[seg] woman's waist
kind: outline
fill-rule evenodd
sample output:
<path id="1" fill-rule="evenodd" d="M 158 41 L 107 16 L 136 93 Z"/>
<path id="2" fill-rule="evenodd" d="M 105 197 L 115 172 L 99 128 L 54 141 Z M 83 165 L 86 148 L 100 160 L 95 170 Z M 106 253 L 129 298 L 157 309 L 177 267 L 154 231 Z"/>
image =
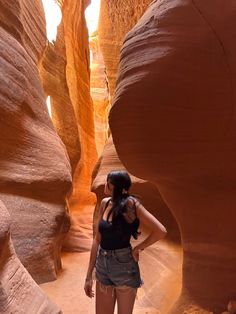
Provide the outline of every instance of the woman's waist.
<path id="1" fill-rule="evenodd" d="M 99 249 L 99 253 L 103 256 L 109 256 L 113 255 L 117 253 L 118 254 L 120 254 L 125 253 L 123 254 L 130 253 L 132 250 L 132 248 L 130 244 L 128 246 L 121 248 L 107 249 L 103 248 L 100 244 Z"/>

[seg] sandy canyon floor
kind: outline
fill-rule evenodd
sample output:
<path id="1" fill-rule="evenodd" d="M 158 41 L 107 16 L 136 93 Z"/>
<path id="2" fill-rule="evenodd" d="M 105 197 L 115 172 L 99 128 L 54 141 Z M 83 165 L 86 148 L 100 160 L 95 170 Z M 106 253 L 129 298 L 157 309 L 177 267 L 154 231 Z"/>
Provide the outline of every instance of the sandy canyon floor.
<path id="1" fill-rule="evenodd" d="M 177 298 L 180 291 L 181 281 L 181 270 L 182 254 L 180 246 L 161 241 L 156 244 L 146 249 L 141 253 L 140 260 L 140 267 L 144 285 L 138 291 L 137 299 L 135 305 L 134 314 L 165 314 Z M 64 314 L 95 314 L 95 299 L 90 299 L 84 294 L 83 285 L 89 259 L 89 252 L 81 253 L 63 253 L 62 258 L 63 269 L 58 276 L 56 281 L 39 285 L 54 302 L 60 306 Z"/>

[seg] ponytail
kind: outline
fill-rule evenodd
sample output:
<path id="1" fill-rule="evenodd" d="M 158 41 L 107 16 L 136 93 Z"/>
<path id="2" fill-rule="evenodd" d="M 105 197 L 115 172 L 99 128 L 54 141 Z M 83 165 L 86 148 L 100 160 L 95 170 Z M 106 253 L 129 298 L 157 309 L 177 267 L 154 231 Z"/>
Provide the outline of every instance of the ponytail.
<path id="1" fill-rule="evenodd" d="M 130 195 L 128 191 L 132 183 L 130 177 L 128 173 L 124 171 L 113 171 L 108 174 L 107 179 L 114 187 L 112 198 L 112 206 L 108 213 L 107 220 L 109 219 L 112 214 L 112 224 L 119 229 L 120 221 L 125 219 L 126 222 L 129 223 L 125 217 L 125 215 L 131 210 L 134 214 L 134 219 L 132 222 L 132 229 L 131 234 L 136 240 L 140 232 L 138 232 L 139 224 L 139 220 L 137 219 L 136 208 L 136 202 L 134 196 Z M 133 202 L 133 206 L 131 208 L 128 204 L 128 201 L 132 198 Z"/>

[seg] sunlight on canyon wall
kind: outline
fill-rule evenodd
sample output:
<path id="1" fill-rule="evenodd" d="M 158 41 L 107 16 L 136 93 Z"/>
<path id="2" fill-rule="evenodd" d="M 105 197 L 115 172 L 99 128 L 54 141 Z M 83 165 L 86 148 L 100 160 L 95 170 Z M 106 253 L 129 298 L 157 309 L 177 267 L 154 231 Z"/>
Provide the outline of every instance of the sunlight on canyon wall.
<path id="1" fill-rule="evenodd" d="M 58 4 L 56 4 L 55 0 L 42 0 L 42 1 L 44 8 L 45 15 L 46 21 L 46 27 L 47 37 L 50 42 L 54 41 L 56 40 L 57 32 L 57 28 L 60 23 L 62 18 L 62 14 Z"/>
<path id="2" fill-rule="evenodd" d="M 15 251 L 21 262 L 33 278 L 38 282 L 50 281 L 55 279 L 58 271 L 61 267 L 61 247 L 63 234 L 68 231 L 68 222 L 65 209 L 66 205 L 65 198 L 71 187 L 71 169 L 64 145 L 56 133 L 47 111 L 44 92 L 41 83 L 38 70 L 38 66 L 47 45 L 46 34 L 46 26 L 42 2 L 38 0 L 32 1 L 28 0 L 0 1 L 0 97 L 1 101 L 0 112 L 1 119 L 0 128 L 0 140 L 1 144 L 0 157 L 0 198 L 11 218 L 11 234 Z M 5 269 L 1 267 L 0 280 L 6 279 Z M 9 278 L 9 285 L 14 285 L 15 276 Z M 3 261 L 4 265 L 6 261 L 4 254 L 8 252 L 4 250 Z M 6 289 L 6 294 L 11 291 Z M 20 284 L 24 287 L 24 281 Z"/>
<path id="3" fill-rule="evenodd" d="M 58 31 L 56 38 L 52 43 L 49 42 L 40 65 L 40 72 L 46 96 L 50 96 L 52 119 L 54 125 L 58 133 L 65 145 L 71 162 L 73 179 L 73 188 L 68 198 L 68 207 L 71 223 L 71 227 L 63 246 L 65 250 L 86 250 L 90 249 L 92 236 L 92 222 L 93 212 L 96 200 L 95 195 L 90 191 L 92 171 L 97 160 L 97 147 L 96 147 L 94 119 L 95 113 L 90 93 L 90 57 L 88 31 L 84 13 L 90 1 L 80 1 L 66 0 L 60 2 L 60 8 L 62 16 L 61 22 L 57 29 Z"/>
<path id="4" fill-rule="evenodd" d="M 85 14 L 87 25 L 89 32 L 90 63 L 90 90 L 94 108 L 95 139 L 98 156 L 100 156 L 103 150 L 105 144 L 108 137 L 108 112 L 110 108 L 109 103 L 109 95 L 105 67 L 103 58 L 99 43 L 98 34 L 98 25 L 100 10 L 100 0 L 93 0 L 86 10 L 85 9 Z"/>

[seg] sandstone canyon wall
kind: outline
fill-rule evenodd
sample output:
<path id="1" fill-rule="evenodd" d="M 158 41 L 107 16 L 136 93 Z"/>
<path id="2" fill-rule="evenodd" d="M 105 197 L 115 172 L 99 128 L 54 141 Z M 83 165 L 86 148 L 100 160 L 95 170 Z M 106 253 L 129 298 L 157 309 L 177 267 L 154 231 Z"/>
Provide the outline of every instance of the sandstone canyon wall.
<path id="1" fill-rule="evenodd" d="M 175 219 L 162 199 L 160 194 L 156 186 L 150 182 L 143 180 L 131 175 L 132 183 L 132 187 L 130 193 L 138 196 L 143 205 L 155 216 L 165 225 L 168 231 L 168 239 L 178 243 L 180 242 L 179 230 Z M 94 170 L 93 177 L 92 191 L 97 195 L 98 204 L 100 204 L 101 200 L 105 197 L 104 192 L 104 188 L 106 180 L 107 174 L 111 171 L 115 169 L 121 170 L 125 170 L 125 168 L 122 164 L 117 155 L 113 141 L 111 136 L 107 142 L 105 146 L 102 154 L 97 166 Z M 97 213 L 95 211 L 95 219 Z"/>
<path id="2" fill-rule="evenodd" d="M 140 256 L 140 264 L 142 277 L 144 281 L 139 300 L 147 309 L 150 304 L 162 313 L 166 313 L 174 303 L 179 293 L 181 286 L 181 277 L 182 251 L 179 244 L 180 240 L 179 229 L 175 219 L 167 206 L 163 201 L 161 196 L 156 186 L 150 182 L 131 176 L 132 182 L 133 183 L 130 192 L 139 197 L 145 208 L 160 220 L 164 224 L 168 231 L 167 238 L 161 243 L 157 243 L 153 246 L 142 252 Z M 93 179 L 92 191 L 97 194 L 98 206 L 104 195 L 104 186 L 106 181 L 107 173 L 112 170 L 117 169 L 123 170 L 125 169 L 118 157 L 111 136 L 105 146 L 102 154 L 93 174 L 94 180 Z M 142 229 L 138 241 L 143 241 L 148 234 L 148 230 Z M 94 225 L 97 221 L 98 207 L 94 214 Z M 132 245 L 137 245 L 137 241 L 133 240 Z"/>
<path id="3" fill-rule="evenodd" d="M 141 178 L 155 182 L 163 198 L 175 216 L 180 226 L 184 253 L 183 266 L 182 293 L 172 310 L 173 314 L 192 313 L 222 313 L 230 299 L 235 298 L 235 287 L 231 283 L 235 281 L 236 249 L 235 235 L 236 203 L 235 191 L 236 173 L 235 160 L 236 156 L 235 89 L 236 56 L 235 31 L 236 2 L 232 0 L 226 2 L 219 0 L 214 1 L 196 0 L 162 0 L 154 1 L 143 17 L 127 35 L 122 49 L 119 74 L 114 103 L 110 115 L 110 124 L 116 149 L 122 162 L 130 172 Z"/>
<path id="4" fill-rule="evenodd" d="M 145 283 L 142 290 L 143 296 L 143 305 L 151 299 L 151 304 L 163 313 L 165 313 L 171 308 L 177 297 L 181 287 L 181 275 L 182 253 L 179 230 L 175 219 L 167 206 L 163 200 L 156 186 L 152 183 L 131 175 L 133 184 L 131 192 L 140 196 L 142 204 L 165 225 L 168 231 L 168 235 L 165 242 L 158 244 L 142 254 L 141 264 L 141 268 Z M 116 82 L 120 52 L 125 35 L 135 24 L 144 12 L 151 1 L 101 1 L 101 7 L 99 29 L 99 41 L 104 58 L 110 96 L 112 102 Z M 113 143 L 111 135 L 108 141 L 93 173 L 94 179 L 92 189 L 97 194 L 98 204 L 104 196 L 103 191 L 107 173 L 112 170 L 119 169 L 125 169 L 124 164 L 120 161 Z M 124 129 L 123 123 L 130 124 L 132 118 L 128 109 L 126 121 L 120 121 L 120 128 Z M 145 132 L 145 128 L 142 123 L 137 126 L 141 132 Z M 148 230 L 142 230 L 142 235 L 140 239 L 141 241 Z M 97 216 L 97 211 L 94 212 L 94 222 L 96 222 Z M 126 145 L 125 139 L 122 145 Z M 130 106 L 129 101 L 126 106 Z M 136 120 L 131 122 L 136 123 Z M 152 272 L 155 272 L 155 277 Z"/>
<path id="5" fill-rule="evenodd" d="M 66 76 L 66 67 L 67 63 L 65 42 L 64 35 L 64 27 L 62 22 L 58 27 L 57 38 L 54 43 L 48 42 L 42 58 L 41 59 L 39 66 L 40 75 L 45 94 L 50 97 L 51 111 L 53 124 L 58 134 L 66 147 L 72 169 L 73 174 L 80 158 L 81 150 L 78 127 L 75 114 L 75 110 L 71 102 L 69 89 Z"/>
<path id="6" fill-rule="evenodd" d="M 65 210 L 65 197 L 71 185 L 70 167 L 64 146 L 55 131 L 49 117 L 45 103 L 45 96 L 40 81 L 37 66 L 46 44 L 44 14 L 41 1 L 18 0 L 10 1 L 0 0 L 0 85 L 1 113 L 0 136 L 1 147 L 0 154 L 0 197 L 4 202 L 11 216 L 12 222 L 12 235 L 14 247 L 18 256 L 23 264 L 38 283 L 55 279 L 57 271 L 60 267 L 60 252 L 63 233 L 68 230 L 68 223 Z"/>
<path id="7" fill-rule="evenodd" d="M 131 0 L 101 0 L 99 23 L 98 31 L 99 37 L 99 42 L 103 56 L 106 68 L 106 72 L 111 100 L 112 101 L 115 89 L 120 52 L 124 38 L 126 34 L 136 23 L 145 11 L 148 6 L 153 0 L 139 0 L 135 1 Z"/>
<path id="8" fill-rule="evenodd" d="M 10 216 L 4 204 L 0 200 L 0 215 L 1 219 L 0 230 L 0 313 L 5 314 L 13 313 L 36 314 L 58 314 L 62 313 L 58 307 L 52 303 L 44 293 L 38 286 L 21 263 L 16 254 L 12 243 L 10 230 L 11 220 Z"/>
<path id="9" fill-rule="evenodd" d="M 98 32 L 93 32 L 95 33 L 90 36 L 89 45 L 92 56 L 91 64 L 90 66 L 91 70 L 90 87 L 90 91 L 93 102 L 94 108 L 94 113 L 95 135 L 95 140 L 98 156 L 100 156 L 104 148 L 104 146 L 108 138 L 108 114 L 110 107 L 110 99 L 108 91 L 108 84 L 106 74 L 106 70 L 104 62 L 102 53 L 100 48 L 98 36 Z"/>
<path id="10" fill-rule="evenodd" d="M 93 211 L 95 206 L 95 195 L 90 192 L 91 178 L 91 174 L 97 158 L 97 153 L 95 140 L 94 121 L 94 110 L 92 100 L 90 94 L 90 79 L 88 33 L 85 19 L 84 12 L 90 1 L 82 1 L 65 0 L 60 2 L 62 14 L 62 21 L 58 31 L 56 42 L 49 45 L 45 52 L 40 67 L 40 71 L 45 92 L 51 97 L 52 113 L 52 120 L 57 131 L 66 146 L 72 167 L 73 173 L 73 188 L 68 199 L 68 206 L 70 214 L 71 227 L 64 241 L 63 246 L 65 250 L 76 251 L 87 250 L 91 248 L 92 230 L 91 228 Z"/>
<path id="11" fill-rule="evenodd" d="M 93 105 L 90 94 L 90 80 L 89 57 L 88 34 L 84 15 L 84 11 L 90 1 L 74 1 L 64 1 L 62 8 L 63 23 L 64 27 L 67 63 L 66 70 L 67 83 L 69 88 L 70 97 L 74 108 L 81 148 L 80 159 L 76 166 L 73 178 L 73 192 L 69 199 L 69 206 L 71 214 L 71 228 L 64 244 L 64 248 L 71 250 L 88 250 L 91 246 L 92 231 L 91 227 L 93 210 L 95 205 L 95 195 L 90 192 L 91 178 L 91 174 L 97 158 L 97 154 L 95 141 L 94 124 L 94 112 Z"/>

